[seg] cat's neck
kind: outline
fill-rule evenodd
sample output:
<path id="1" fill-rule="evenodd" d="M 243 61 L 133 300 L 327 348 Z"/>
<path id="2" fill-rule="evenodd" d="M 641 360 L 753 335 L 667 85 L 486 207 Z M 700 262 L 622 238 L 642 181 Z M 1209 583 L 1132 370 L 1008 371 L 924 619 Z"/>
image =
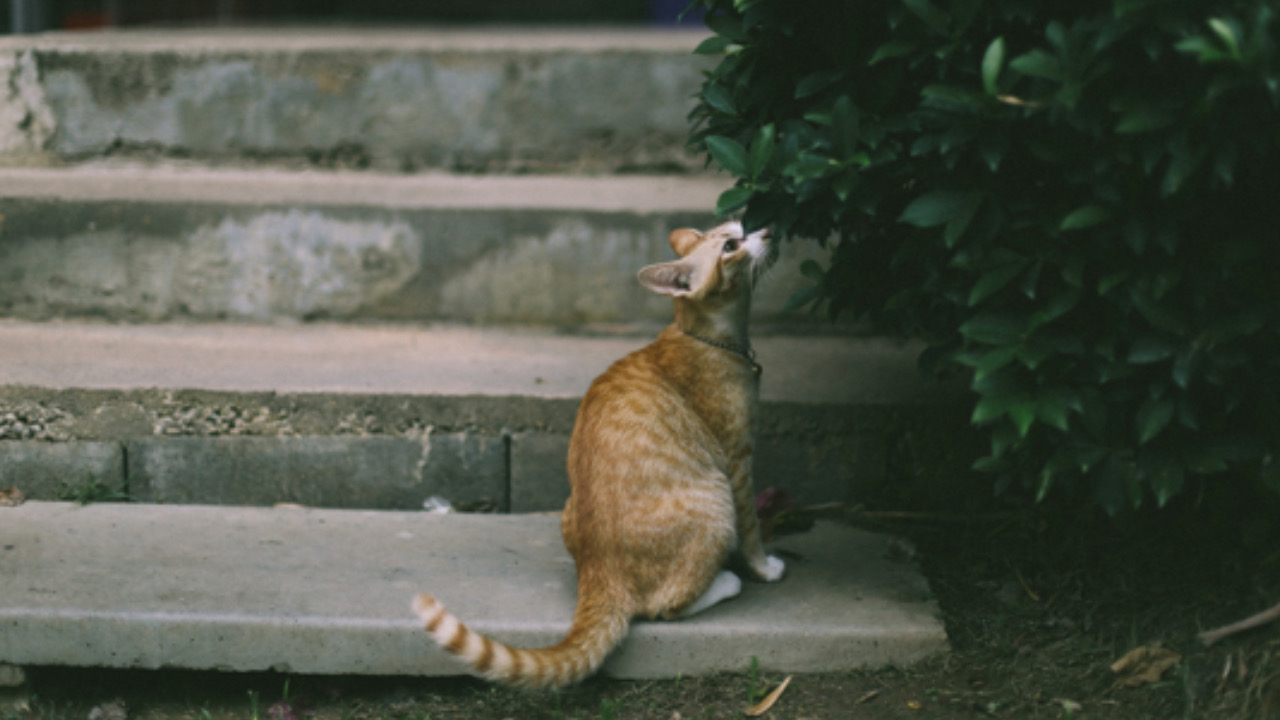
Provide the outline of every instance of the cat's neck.
<path id="1" fill-rule="evenodd" d="M 748 319 L 750 311 L 749 296 L 744 296 L 722 305 L 710 305 L 705 302 L 696 302 L 678 297 L 675 302 L 675 325 L 682 332 L 719 343 L 732 345 L 749 351 Z"/>

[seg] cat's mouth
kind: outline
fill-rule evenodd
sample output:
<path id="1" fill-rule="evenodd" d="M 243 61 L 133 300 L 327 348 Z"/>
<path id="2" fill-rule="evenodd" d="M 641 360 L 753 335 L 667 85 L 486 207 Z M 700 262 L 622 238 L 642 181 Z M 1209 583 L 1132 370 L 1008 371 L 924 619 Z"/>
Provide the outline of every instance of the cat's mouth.
<path id="1" fill-rule="evenodd" d="M 747 236 L 743 243 L 751 258 L 751 278 L 753 287 L 772 265 L 776 262 L 780 253 L 778 244 L 773 241 L 772 237 L 767 229 L 761 229 Z"/>

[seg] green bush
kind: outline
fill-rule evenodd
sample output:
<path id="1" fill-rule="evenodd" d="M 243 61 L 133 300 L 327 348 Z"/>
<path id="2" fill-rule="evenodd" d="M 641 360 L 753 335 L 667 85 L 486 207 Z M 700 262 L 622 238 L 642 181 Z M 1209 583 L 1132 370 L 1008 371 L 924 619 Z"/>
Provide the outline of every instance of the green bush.
<path id="1" fill-rule="evenodd" d="M 1280 83 L 1275 0 L 1127 0 L 1048 3 L 1025 0 L 699 0 L 713 33 L 697 51 L 723 57 L 702 86 L 692 140 L 739 181 L 717 203 L 720 214 L 743 210 L 745 223 L 834 244 L 830 267 L 804 267 L 816 283 L 793 300 L 868 318 L 882 328 L 928 341 L 922 363 L 935 370 L 968 368 L 976 398 L 972 421 L 990 431 L 990 452 L 975 467 L 996 473 L 998 489 L 1022 484 L 1039 500 L 1050 493 L 1091 497 L 1110 512 L 1168 499 L 1201 483 L 1236 476 L 1280 490 Z"/>

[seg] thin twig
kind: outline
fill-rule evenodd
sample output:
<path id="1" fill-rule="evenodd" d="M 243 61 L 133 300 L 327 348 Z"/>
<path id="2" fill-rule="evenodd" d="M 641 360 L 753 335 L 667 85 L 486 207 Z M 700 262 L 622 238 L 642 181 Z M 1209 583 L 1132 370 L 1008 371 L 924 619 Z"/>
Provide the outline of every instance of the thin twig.
<path id="1" fill-rule="evenodd" d="M 919 512 L 911 511 L 856 511 L 853 516 L 872 519 L 889 520 L 909 520 L 939 522 L 979 523 L 986 522 L 998 522 L 1018 517 L 1020 512 L 976 513 L 969 514 L 959 513 Z"/>
<path id="2" fill-rule="evenodd" d="M 1211 645 L 1228 636 L 1261 626 L 1280 619 L 1280 603 L 1266 610 L 1235 623 L 1200 633 L 1198 637 L 1206 647 Z"/>

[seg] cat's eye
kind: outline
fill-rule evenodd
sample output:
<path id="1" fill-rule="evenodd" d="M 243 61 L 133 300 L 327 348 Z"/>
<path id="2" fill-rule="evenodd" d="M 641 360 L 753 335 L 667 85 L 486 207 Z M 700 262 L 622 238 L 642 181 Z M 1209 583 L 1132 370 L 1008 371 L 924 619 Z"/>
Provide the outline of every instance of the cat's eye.
<path id="1" fill-rule="evenodd" d="M 739 245 L 739 241 L 735 239 L 728 239 L 724 244 L 722 248 L 722 252 L 727 254 L 728 253 L 734 252 L 738 249 Z"/>

